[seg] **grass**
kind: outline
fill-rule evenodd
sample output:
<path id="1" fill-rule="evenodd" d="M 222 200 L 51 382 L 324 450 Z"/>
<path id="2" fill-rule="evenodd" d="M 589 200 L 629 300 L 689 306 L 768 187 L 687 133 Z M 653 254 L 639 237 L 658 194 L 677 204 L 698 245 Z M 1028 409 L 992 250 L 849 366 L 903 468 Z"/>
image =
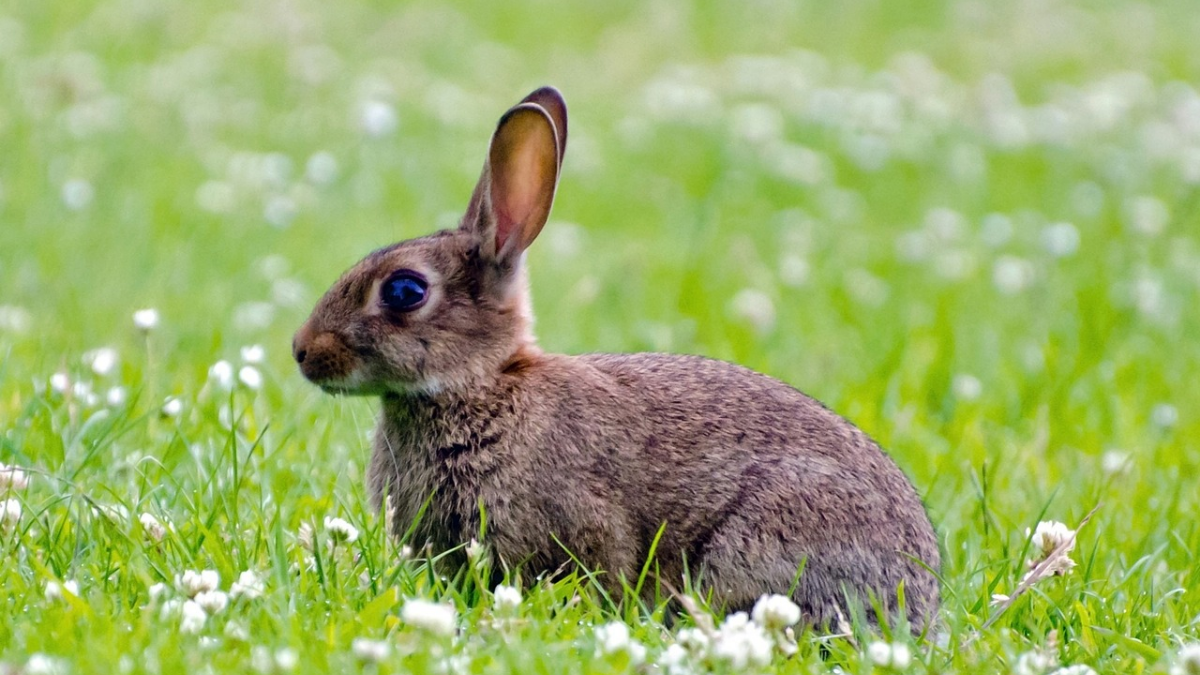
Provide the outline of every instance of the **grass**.
<path id="1" fill-rule="evenodd" d="M 0 670 L 34 672 L 404 672 L 651 672 L 623 650 L 600 650 L 593 627 L 624 620 L 655 663 L 692 619 L 669 620 L 662 606 L 610 605 L 579 576 L 548 585 L 526 577 L 519 608 L 500 610 L 483 584 L 487 562 L 444 579 L 385 537 L 362 488 L 374 402 L 326 398 L 302 380 L 289 358 L 289 336 L 335 276 L 372 248 L 451 224 L 468 197 L 496 116 L 537 84 L 556 83 L 572 105 L 572 139 L 553 220 L 529 253 L 541 343 L 557 352 L 671 350 L 731 359 L 786 380 L 831 405 L 881 441 L 922 492 L 944 546 L 944 637 L 912 643 L 911 672 L 1014 672 L 1037 656 L 1106 673 L 1168 672 L 1200 634 L 1199 422 L 1200 190 L 1200 25 L 1188 1 L 1114 2 L 724 3 L 253 3 L 15 2 L 0 10 L 0 461 L 31 471 L 30 487 L 9 492 L 23 513 L 0 533 Z M 264 578 L 263 597 L 235 600 L 191 635 L 149 593 L 186 570 L 217 569 L 224 591 L 247 569 Z M 1040 582 L 989 626 L 991 594 L 1014 592 L 1031 555 L 1025 530 L 1046 519 L 1075 525 L 1098 503 L 1100 508 L 1078 537 L 1072 573 Z M 882 672 L 867 657 L 870 634 L 851 640 L 801 633 L 795 657 L 774 656 L 770 672 Z M 414 596 L 453 604 L 462 631 L 448 637 L 404 617 Z M 209 369 L 219 360 L 258 371 L 262 386 L 222 388 Z M 355 542 L 325 548 L 325 518 L 343 517 L 361 532 Z M 152 306 L 162 318 L 150 332 L 135 328 L 131 313 Z M 171 525 L 161 542 L 147 535 L 142 512 Z M 47 599 L 46 583 L 76 580 L 80 592 Z M 386 641 L 388 654 L 373 662 L 357 638 Z M 111 371 L 84 354 L 105 346 L 118 356 Z M 263 345 L 264 360 L 246 364 L 241 347 Z M 306 522 L 317 530 L 311 552 L 297 534 Z M 176 416 L 161 412 L 168 396 L 180 401 Z"/>

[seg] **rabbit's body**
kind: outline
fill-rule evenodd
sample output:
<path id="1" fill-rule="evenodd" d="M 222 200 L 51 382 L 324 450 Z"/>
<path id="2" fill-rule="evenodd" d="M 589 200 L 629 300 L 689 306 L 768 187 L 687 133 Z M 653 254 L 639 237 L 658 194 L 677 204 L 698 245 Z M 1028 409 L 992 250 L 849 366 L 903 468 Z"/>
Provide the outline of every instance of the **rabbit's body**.
<path id="1" fill-rule="evenodd" d="M 636 579 L 662 526 L 666 525 L 657 546 L 658 575 L 677 584 L 686 563 L 724 605 L 746 609 L 764 593 L 785 592 L 804 568 L 793 597 L 811 621 L 827 622 L 846 609 L 844 591 L 864 599 L 868 588 L 885 606 L 896 607 L 895 589 L 904 581 L 910 617 L 928 617 L 937 607 L 936 579 L 912 559 L 937 567 L 938 547 L 919 500 L 902 473 L 865 434 L 809 397 L 779 381 L 732 364 L 691 356 L 656 354 L 561 356 L 530 351 L 520 355 L 490 383 L 463 394 L 386 396 L 369 478 L 375 497 L 390 493 L 398 524 L 407 525 L 431 496 L 417 536 L 444 551 L 479 534 L 481 506 L 487 517 L 487 541 L 502 561 L 536 570 L 554 570 L 571 561 L 566 550 L 615 579 Z"/>
<path id="2" fill-rule="evenodd" d="M 636 580 L 661 529 L 655 553 L 657 577 L 677 588 L 686 569 L 729 608 L 747 608 L 762 594 L 790 592 L 811 623 L 825 623 L 873 595 L 889 612 L 898 608 L 898 588 L 903 586 L 909 618 L 919 627 L 938 610 L 936 537 L 916 493 L 894 463 L 862 432 L 812 399 L 781 382 L 734 365 L 698 357 L 655 354 L 562 356 L 542 353 L 534 342 L 523 255 L 548 218 L 566 141 L 566 107 L 556 91 L 542 88 L 501 117 L 482 176 L 459 227 L 374 251 L 330 288 L 294 339 L 294 355 L 304 375 L 328 392 L 382 396 L 383 404 L 370 471 L 372 494 L 392 505 L 398 533 L 407 530 L 427 501 L 414 544 L 431 543 L 437 553 L 460 546 L 481 532 L 481 510 L 487 519 L 485 539 L 502 563 L 535 573 L 554 572 L 575 556 L 615 590 L 621 578 Z"/>

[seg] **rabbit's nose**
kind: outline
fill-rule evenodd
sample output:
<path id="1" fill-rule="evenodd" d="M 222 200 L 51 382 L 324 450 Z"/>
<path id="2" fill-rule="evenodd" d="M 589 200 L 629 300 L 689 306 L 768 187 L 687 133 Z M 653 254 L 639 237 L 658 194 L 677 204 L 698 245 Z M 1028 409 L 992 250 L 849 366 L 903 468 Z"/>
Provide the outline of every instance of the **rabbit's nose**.
<path id="1" fill-rule="evenodd" d="M 292 343 L 292 351 L 295 361 L 299 364 L 303 364 L 308 354 L 307 345 L 308 340 L 307 335 L 307 325 L 299 330 L 293 338 Z"/>

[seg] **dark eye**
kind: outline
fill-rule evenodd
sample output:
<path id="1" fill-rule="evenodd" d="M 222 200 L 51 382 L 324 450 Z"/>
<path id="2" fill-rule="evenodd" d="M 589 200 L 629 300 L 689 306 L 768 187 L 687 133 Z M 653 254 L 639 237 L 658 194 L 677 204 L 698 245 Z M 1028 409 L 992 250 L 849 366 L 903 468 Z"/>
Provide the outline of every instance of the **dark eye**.
<path id="1" fill-rule="evenodd" d="M 403 271 L 394 275 L 385 281 L 381 289 L 381 300 L 388 308 L 399 311 L 412 311 L 423 305 L 428 298 L 428 283 L 420 274 L 410 271 Z"/>

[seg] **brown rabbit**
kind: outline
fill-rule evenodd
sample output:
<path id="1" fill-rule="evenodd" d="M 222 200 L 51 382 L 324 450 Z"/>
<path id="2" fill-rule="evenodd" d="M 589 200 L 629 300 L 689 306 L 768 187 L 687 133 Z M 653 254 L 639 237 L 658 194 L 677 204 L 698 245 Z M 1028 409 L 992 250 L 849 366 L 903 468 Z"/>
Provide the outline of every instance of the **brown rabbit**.
<path id="1" fill-rule="evenodd" d="M 816 401 L 780 381 L 729 363 L 693 356 L 658 354 L 557 355 L 541 352 L 534 339 L 523 254 L 545 224 L 555 193 L 567 137 L 567 106 L 555 88 L 540 88 L 502 116 L 461 226 L 376 250 L 342 276 L 324 296 L 294 338 L 294 356 L 304 376 L 329 393 L 380 396 L 383 402 L 368 479 L 377 506 L 386 494 L 402 531 L 431 500 L 417 528 L 417 538 L 444 552 L 479 534 L 482 509 L 486 516 L 486 542 L 503 563 L 537 573 L 559 569 L 574 555 L 618 589 L 617 578 L 636 579 L 660 528 L 665 528 L 656 551 L 659 578 L 678 586 L 686 568 L 726 608 L 749 608 L 761 594 L 790 592 L 810 623 L 823 624 L 872 597 L 894 613 L 902 586 L 908 617 L 918 628 L 939 608 L 939 551 L 932 526 L 914 489 L 899 469 L 866 434 Z"/>

